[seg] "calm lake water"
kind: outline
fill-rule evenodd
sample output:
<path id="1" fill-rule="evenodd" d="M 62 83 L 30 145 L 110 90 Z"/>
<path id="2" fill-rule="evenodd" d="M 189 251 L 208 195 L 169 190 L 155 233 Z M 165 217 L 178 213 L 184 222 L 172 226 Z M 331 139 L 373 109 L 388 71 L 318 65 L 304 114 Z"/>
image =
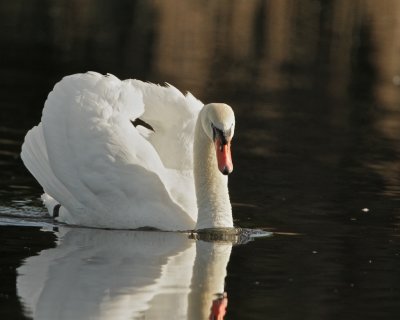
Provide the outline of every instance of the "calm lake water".
<path id="1" fill-rule="evenodd" d="M 59 0 L 55 1 L 3 1 L 0 5 L 0 71 L 0 309 L 1 319 L 208 319 L 212 307 L 223 309 L 227 302 L 225 319 L 397 319 L 400 315 L 400 20 L 400 2 L 395 0 L 366 1 L 239 1 L 154 1 Z M 233 148 L 235 170 L 229 181 L 235 224 L 247 228 L 260 228 L 274 232 L 273 236 L 234 246 L 228 242 L 196 241 L 180 233 L 97 230 L 57 226 L 47 217 L 39 199 L 42 190 L 21 163 L 19 152 L 26 131 L 39 122 L 43 104 L 49 91 L 65 75 L 88 70 L 112 73 L 121 78 L 137 78 L 158 83 L 169 82 L 184 91 L 189 90 L 203 102 L 220 101 L 229 103 L 236 112 L 237 126 Z"/>

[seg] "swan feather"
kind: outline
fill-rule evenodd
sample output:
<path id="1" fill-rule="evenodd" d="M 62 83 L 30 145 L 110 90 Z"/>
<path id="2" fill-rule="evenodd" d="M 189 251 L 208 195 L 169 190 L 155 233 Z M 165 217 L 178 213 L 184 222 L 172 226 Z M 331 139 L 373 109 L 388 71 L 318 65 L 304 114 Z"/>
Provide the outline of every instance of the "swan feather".
<path id="1" fill-rule="evenodd" d="M 193 139 L 195 122 L 203 104 L 190 94 L 184 95 L 171 85 L 161 86 L 130 79 L 122 81 L 110 74 L 104 76 L 94 72 L 64 77 L 49 95 L 44 107 L 41 124 L 28 132 L 22 150 L 21 157 L 27 167 L 43 187 L 46 194 L 44 200 L 53 203 L 55 198 L 62 206 L 58 220 L 64 222 L 95 227 L 120 228 L 134 228 L 150 226 L 162 229 L 177 230 L 193 229 L 197 218 L 197 209 L 193 178 Z M 155 132 L 145 135 L 130 122 L 139 117 L 153 127 Z"/>

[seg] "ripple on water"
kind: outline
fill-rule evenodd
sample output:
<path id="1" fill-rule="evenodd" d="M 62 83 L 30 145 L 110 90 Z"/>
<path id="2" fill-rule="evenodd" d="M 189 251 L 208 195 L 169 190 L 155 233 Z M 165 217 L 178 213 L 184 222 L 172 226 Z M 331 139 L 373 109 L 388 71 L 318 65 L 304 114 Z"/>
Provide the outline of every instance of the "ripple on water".
<path id="1" fill-rule="evenodd" d="M 8 205 L 0 205 L 0 225 L 5 226 L 13 225 L 16 226 L 42 226 L 53 225 L 52 221 L 53 222 L 47 214 L 47 212 L 44 207 L 39 207 L 32 204 L 33 200 L 14 200 Z"/>
<path id="2" fill-rule="evenodd" d="M 205 228 L 207 229 L 196 230 L 191 233 L 191 237 L 197 240 L 210 241 L 216 241 L 231 242 L 234 244 L 244 244 L 254 240 L 255 238 L 268 237 L 272 236 L 274 233 L 260 229 L 236 228 Z"/>

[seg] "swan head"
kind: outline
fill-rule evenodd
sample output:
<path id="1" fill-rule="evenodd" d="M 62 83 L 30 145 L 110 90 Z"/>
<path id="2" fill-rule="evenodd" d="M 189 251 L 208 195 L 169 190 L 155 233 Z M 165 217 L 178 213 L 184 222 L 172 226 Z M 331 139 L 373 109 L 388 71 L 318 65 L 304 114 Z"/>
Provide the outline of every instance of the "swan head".
<path id="1" fill-rule="evenodd" d="M 231 154 L 231 141 L 234 135 L 235 121 L 234 113 L 232 109 L 229 105 L 222 103 L 212 103 L 204 106 L 204 115 L 202 123 L 204 131 L 214 144 L 217 158 L 218 168 L 222 174 L 227 175 L 233 171 L 233 166 Z"/>

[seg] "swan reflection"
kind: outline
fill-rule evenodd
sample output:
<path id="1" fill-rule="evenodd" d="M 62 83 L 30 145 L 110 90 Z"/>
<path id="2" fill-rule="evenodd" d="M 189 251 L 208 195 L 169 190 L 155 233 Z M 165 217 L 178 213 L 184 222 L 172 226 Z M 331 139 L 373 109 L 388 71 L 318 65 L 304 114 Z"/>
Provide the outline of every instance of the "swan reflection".
<path id="1" fill-rule="evenodd" d="M 17 289 L 27 315 L 31 316 L 35 319 L 208 319 L 211 311 L 223 316 L 228 299 L 224 295 L 224 280 L 232 246 L 231 242 L 210 242 L 190 240 L 187 234 L 166 232 L 126 231 L 84 229 L 74 228 L 61 228 L 57 233 L 59 240 L 56 248 L 44 250 L 39 255 L 28 258 L 18 270 Z"/>

